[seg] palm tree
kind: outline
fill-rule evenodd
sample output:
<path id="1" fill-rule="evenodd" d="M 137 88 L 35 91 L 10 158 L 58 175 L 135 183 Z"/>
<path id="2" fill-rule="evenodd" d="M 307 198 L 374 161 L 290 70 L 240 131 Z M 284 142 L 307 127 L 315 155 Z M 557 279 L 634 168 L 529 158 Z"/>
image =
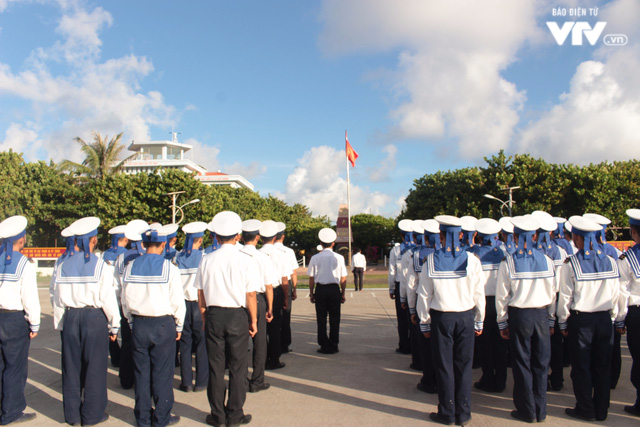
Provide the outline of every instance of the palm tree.
<path id="1" fill-rule="evenodd" d="M 79 137 L 77 137 L 73 140 L 81 145 L 81 149 L 87 158 L 80 164 L 69 160 L 63 160 L 59 166 L 59 170 L 74 171 L 82 180 L 91 179 L 101 179 L 108 175 L 114 174 L 122 171 L 125 162 L 134 156 L 134 154 L 119 162 L 118 159 L 125 148 L 120 141 L 123 133 L 118 134 L 107 143 L 106 141 L 108 137 L 103 138 L 99 132 L 93 131 L 94 138 L 93 143 L 89 144 Z"/>

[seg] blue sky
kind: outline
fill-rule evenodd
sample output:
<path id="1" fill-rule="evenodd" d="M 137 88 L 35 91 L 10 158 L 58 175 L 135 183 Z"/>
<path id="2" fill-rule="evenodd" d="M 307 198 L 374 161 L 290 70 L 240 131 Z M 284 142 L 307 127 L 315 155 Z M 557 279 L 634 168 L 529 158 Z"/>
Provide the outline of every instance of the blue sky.
<path id="1" fill-rule="evenodd" d="M 503 148 L 508 154 L 527 153 L 556 162 L 584 163 L 638 158 L 640 153 L 640 3 L 635 0 L 593 1 L 501 0 L 430 2 L 419 0 L 368 0 L 178 1 L 0 0 L 0 148 L 24 152 L 27 161 L 82 157 L 73 140 L 77 135 L 89 140 L 91 129 L 109 135 L 124 132 L 124 141 L 169 139 L 171 130 L 180 131 L 179 140 L 194 146 L 192 158 L 211 170 L 244 174 L 262 195 L 273 194 L 290 203 L 305 203 L 315 213 L 336 217 L 339 204 L 345 202 L 344 130 L 360 157 L 351 172 L 353 213 L 366 212 L 395 217 L 415 178 L 436 171 L 483 164 L 482 156 L 491 156 Z M 557 44 L 546 25 L 546 21 L 608 22 L 596 45 Z M 605 46 L 604 34 L 626 34 L 629 40 L 626 46 Z M 598 16 L 569 17 L 572 8 L 598 8 Z M 567 17 L 552 16 L 553 8 L 567 8 Z"/>

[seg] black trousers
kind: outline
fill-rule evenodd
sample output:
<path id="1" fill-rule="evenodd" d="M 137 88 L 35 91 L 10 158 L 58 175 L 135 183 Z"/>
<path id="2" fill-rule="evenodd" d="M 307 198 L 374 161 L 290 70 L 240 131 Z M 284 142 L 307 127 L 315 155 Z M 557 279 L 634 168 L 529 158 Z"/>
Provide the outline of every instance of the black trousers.
<path id="1" fill-rule="evenodd" d="M 576 403 L 576 410 L 583 414 L 594 416 L 598 420 L 604 420 L 607 416 L 610 400 L 611 360 L 613 341 L 613 328 L 609 311 L 588 313 L 571 311 L 568 321 L 568 337 L 571 348 L 571 375 Z"/>
<path id="2" fill-rule="evenodd" d="M 419 330 L 419 325 L 417 325 L 419 334 L 418 336 L 420 351 L 420 356 L 423 375 L 422 376 L 420 382 L 428 388 L 436 387 L 436 374 L 432 351 L 432 338 L 426 338 Z"/>
<path id="3" fill-rule="evenodd" d="M 133 358 L 132 335 L 131 329 L 128 321 L 125 317 L 121 307 L 120 306 L 121 323 L 120 334 L 121 340 L 120 355 L 119 378 L 121 386 L 125 389 L 130 389 L 133 387 L 135 380 Z"/>
<path id="4" fill-rule="evenodd" d="M 276 365 L 280 363 L 280 357 L 282 353 L 281 336 L 281 332 L 283 316 L 283 304 L 285 296 L 281 285 L 273 289 L 273 302 L 272 307 L 273 317 L 272 321 L 267 324 L 267 359 L 266 364 L 272 366 Z"/>
<path id="5" fill-rule="evenodd" d="M 414 325 L 411 321 L 411 315 L 409 311 L 410 310 L 406 310 L 408 320 L 409 338 L 410 347 L 412 359 L 411 364 L 413 368 L 418 370 L 422 370 L 421 346 L 420 345 L 420 336 L 424 336 L 421 331 L 419 325 Z"/>
<path id="6" fill-rule="evenodd" d="M 134 413 L 138 426 L 150 426 L 153 421 L 154 426 L 162 427 L 167 425 L 171 416 L 171 410 L 174 402 L 173 383 L 175 360 L 176 325 L 173 316 L 150 317 L 134 316 L 132 335 L 133 354 L 135 381 L 135 402 Z M 152 398 L 155 405 L 155 411 L 152 407 Z"/>
<path id="7" fill-rule="evenodd" d="M 252 363 L 253 369 L 249 387 L 256 386 L 261 386 L 264 384 L 265 366 L 267 358 L 266 312 L 267 310 L 266 299 L 264 293 L 257 293 L 257 325 L 258 329 L 256 335 L 252 338 L 253 342 Z"/>
<path id="8" fill-rule="evenodd" d="M 198 301 L 190 301 L 186 300 L 186 314 L 183 329 L 179 343 L 180 353 L 180 362 L 181 384 L 191 389 L 193 379 L 192 362 L 192 353 L 195 349 L 195 366 L 196 370 L 195 387 L 205 387 L 208 383 L 208 361 L 204 336 L 202 316 L 200 312 Z"/>
<path id="9" fill-rule="evenodd" d="M 355 291 L 362 290 L 363 288 L 364 268 L 358 267 L 354 267 L 353 271 Z"/>
<path id="10" fill-rule="evenodd" d="M 409 353 L 411 350 L 410 343 L 409 330 L 408 313 L 408 309 L 403 309 L 401 305 L 399 289 L 399 283 L 395 282 L 394 298 L 396 311 L 397 325 L 399 339 L 398 346 L 399 350 L 403 353 Z"/>
<path id="11" fill-rule="evenodd" d="M 554 327 L 554 334 L 550 336 L 551 346 L 551 351 L 549 381 L 552 386 L 559 387 L 563 386 L 564 382 L 564 377 L 563 373 L 564 365 L 564 358 L 565 338 L 561 333 L 557 319 L 555 320 Z"/>
<path id="12" fill-rule="evenodd" d="M 627 329 L 627 341 L 629 350 L 632 357 L 632 363 L 630 379 L 632 384 L 636 389 L 636 396 L 635 407 L 640 409 L 640 306 L 635 305 L 628 308 L 628 313 L 625 322 Z"/>
<path id="13" fill-rule="evenodd" d="M 108 361 L 108 330 L 107 319 L 102 309 L 88 307 L 84 308 L 73 308 L 67 309 L 64 315 L 62 336 L 62 375 L 63 405 L 65 421 L 70 424 L 95 424 L 103 417 L 107 404 L 107 386 L 106 382 Z"/>
<path id="14" fill-rule="evenodd" d="M 620 377 L 622 364 L 621 345 L 621 336 L 614 328 L 613 337 L 613 342 L 611 366 L 611 376 L 610 385 L 611 389 L 615 389 L 617 386 Z"/>
<path id="15" fill-rule="evenodd" d="M 546 308 L 523 308 L 509 307 L 508 312 L 509 317 L 508 321 L 510 337 L 509 341 L 510 345 L 512 361 L 512 371 L 514 379 L 514 385 L 513 398 L 516 409 L 527 418 L 536 419 L 540 421 L 544 420 L 547 414 L 546 401 L 548 371 L 551 352 L 550 329 L 548 322 L 548 313 Z"/>
<path id="16" fill-rule="evenodd" d="M 1 408 L 0 422 L 5 425 L 18 419 L 26 407 L 26 401 L 24 393 L 28 372 L 28 355 L 30 344 L 29 335 L 30 331 L 29 324 L 25 319 L 25 311 L 17 311 L 13 312 L 0 312 L 0 386 Z"/>
<path id="17" fill-rule="evenodd" d="M 318 343 L 322 348 L 332 350 L 337 350 L 339 343 L 340 314 L 341 312 L 341 292 L 339 284 L 323 284 L 315 286 L 315 303 L 317 326 L 317 335 Z M 329 334 L 327 337 L 327 315 L 329 318 Z"/>
<path id="18" fill-rule="evenodd" d="M 501 338 L 499 329 L 497 323 L 497 315 L 495 303 L 495 296 L 486 296 L 486 304 L 483 333 L 477 339 L 479 360 L 482 370 L 482 376 L 479 382 L 492 388 L 498 389 L 502 389 L 506 386 L 508 357 L 508 341 Z"/>
<path id="19" fill-rule="evenodd" d="M 471 416 L 471 399 L 472 365 L 475 332 L 474 331 L 474 317 L 473 310 L 461 312 L 442 312 L 431 309 L 431 336 L 432 352 L 436 373 L 438 392 L 438 414 L 445 420 L 450 422 L 463 423 L 469 420 Z"/>
<path id="20" fill-rule="evenodd" d="M 216 424 L 239 424 L 244 415 L 243 408 L 246 397 L 246 380 L 248 369 L 249 321 L 247 313 L 244 308 L 231 308 L 211 306 L 207 308 L 205 327 L 205 333 L 209 363 L 209 381 L 207 393 L 213 419 Z M 225 360 L 228 360 L 229 378 L 229 385 L 227 394 L 225 379 Z M 228 396 L 225 404 L 225 395 Z"/>
<path id="21" fill-rule="evenodd" d="M 283 309 L 282 314 L 281 337 L 281 346 L 282 352 L 288 352 L 289 347 L 292 342 L 291 321 L 293 284 L 290 281 L 289 286 L 289 291 L 287 297 L 288 301 L 288 305 L 286 310 Z"/>

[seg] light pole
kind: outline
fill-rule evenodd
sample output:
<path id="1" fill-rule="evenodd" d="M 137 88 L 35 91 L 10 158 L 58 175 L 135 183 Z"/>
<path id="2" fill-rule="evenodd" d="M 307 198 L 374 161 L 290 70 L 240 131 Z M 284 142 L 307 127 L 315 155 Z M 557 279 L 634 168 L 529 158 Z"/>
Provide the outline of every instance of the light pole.
<path id="1" fill-rule="evenodd" d="M 179 191 L 175 192 L 167 193 L 165 195 L 172 197 L 172 205 L 169 206 L 172 208 L 172 224 L 178 224 L 184 219 L 184 213 L 183 208 L 188 205 L 200 202 L 200 199 L 194 199 L 180 206 L 176 205 L 177 197 L 181 194 L 186 192 L 184 191 Z M 181 216 L 179 221 L 176 223 L 176 209 L 180 211 Z"/>
<path id="2" fill-rule="evenodd" d="M 503 188 L 502 191 L 508 191 L 509 193 L 509 198 L 506 202 L 494 196 L 489 194 L 485 194 L 484 197 L 490 199 L 499 201 L 501 204 L 501 215 L 503 210 L 503 209 L 506 205 L 508 208 L 510 218 L 512 215 L 512 207 L 515 202 L 512 197 L 513 190 L 521 188 L 518 186 L 513 186 L 515 187 L 511 187 Z"/>

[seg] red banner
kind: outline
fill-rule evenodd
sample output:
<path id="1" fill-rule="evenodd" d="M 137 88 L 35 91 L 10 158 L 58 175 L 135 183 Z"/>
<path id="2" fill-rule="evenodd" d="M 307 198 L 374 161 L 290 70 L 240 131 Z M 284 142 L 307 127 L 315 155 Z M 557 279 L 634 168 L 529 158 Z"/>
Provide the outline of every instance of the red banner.
<path id="1" fill-rule="evenodd" d="M 630 247 L 634 246 L 636 242 L 632 241 L 610 241 L 608 240 L 607 242 L 619 250 L 623 252 L 627 250 Z"/>
<path id="2" fill-rule="evenodd" d="M 28 248 L 26 247 L 22 249 L 21 253 L 25 256 L 29 258 L 45 258 L 56 259 L 61 256 L 65 249 L 64 247 L 58 247 Z"/>

